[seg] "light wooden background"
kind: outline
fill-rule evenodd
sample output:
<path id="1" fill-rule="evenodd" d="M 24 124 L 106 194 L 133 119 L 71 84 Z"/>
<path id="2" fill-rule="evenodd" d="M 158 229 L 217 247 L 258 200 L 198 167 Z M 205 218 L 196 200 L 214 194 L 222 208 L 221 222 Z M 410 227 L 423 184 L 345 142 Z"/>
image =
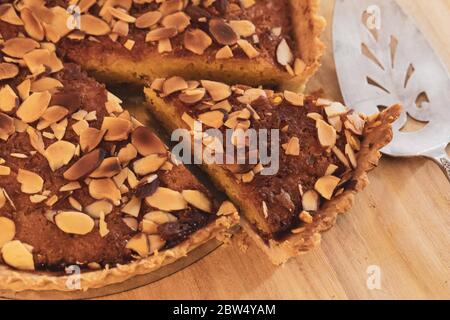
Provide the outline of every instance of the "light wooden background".
<path id="1" fill-rule="evenodd" d="M 438 168 L 430 161 L 422 159 L 402 159 L 384 158 L 379 168 L 371 174 L 371 185 L 359 196 L 353 209 L 339 220 L 336 227 L 324 235 L 321 247 L 278 268 L 272 266 L 261 252 L 251 243 L 247 253 L 241 252 L 236 241 L 227 247 L 222 247 L 192 266 L 158 282 L 136 290 L 108 297 L 114 299 L 373 299 L 437 299 L 450 299 L 450 184 Z M 414 17 L 450 69 L 450 0 L 400 0 L 400 4 Z M 312 89 L 323 88 L 327 95 L 336 99 L 340 98 L 335 74 L 330 42 L 331 30 L 328 29 L 325 36 L 330 50 L 324 60 L 324 66 L 312 84 Z M 367 267 L 374 264 L 381 268 L 381 290 L 371 290 L 367 288 Z M 322 0 L 322 12 L 331 23 L 333 0 Z"/>

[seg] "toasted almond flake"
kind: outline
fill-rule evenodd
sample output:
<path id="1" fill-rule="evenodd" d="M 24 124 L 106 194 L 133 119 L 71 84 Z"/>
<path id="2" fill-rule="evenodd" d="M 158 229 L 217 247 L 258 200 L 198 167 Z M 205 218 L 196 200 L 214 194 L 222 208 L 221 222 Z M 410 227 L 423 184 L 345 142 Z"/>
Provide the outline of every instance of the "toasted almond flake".
<path id="1" fill-rule="evenodd" d="M 15 126 L 14 119 L 5 114 L 0 112 L 0 139 L 4 140 L 8 140 L 9 136 L 15 133 Z"/>
<path id="2" fill-rule="evenodd" d="M 62 140 L 65 134 L 67 128 L 68 122 L 67 118 L 64 118 L 63 120 L 57 123 L 51 124 L 51 126 L 50 126 L 55 136 L 58 140 Z"/>
<path id="3" fill-rule="evenodd" d="M 117 205 L 120 204 L 121 195 L 120 191 L 117 187 L 112 179 L 107 178 L 105 179 L 92 180 L 89 185 L 89 193 L 91 197 L 97 200 L 111 200 L 113 204 Z"/>
<path id="4" fill-rule="evenodd" d="M 69 111 L 67 108 L 60 106 L 52 106 L 48 108 L 47 108 L 43 115 L 42 114 L 42 119 L 46 120 L 47 123 L 52 124 L 61 120 L 66 116 L 68 115 Z"/>
<path id="5" fill-rule="evenodd" d="M 212 45 L 212 40 L 210 36 L 202 30 L 198 29 L 187 30 L 184 34 L 184 40 L 183 44 L 186 49 L 198 55 L 203 55 L 206 49 Z"/>
<path id="6" fill-rule="evenodd" d="M 72 207 L 74 209 L 78 211 L 82 211 L 82 206 L 79 201 L 75 199 L 75 198 L 71 196 L 71 197 L 68 198 L 69 203 Z"/>
<path id="7" fill-rule="evenodd" d="M 100 200 L 92 203 L 85 207 L 84 211 L 90 216 L 95 219 L 99 219 L 102 213 L 106 216 L 112 212 L 113 210 L 113 206 L 109 201 L 105 200 Z"/>
<path id="8" fill-rule="evenodd" d="M 106 133 L 106 130 L 99 130 L 95 128 L 86 128 L 80 135 L 80 145 L 82 152 L 86 153 L 90 152 L 96 148 L 99 145 L 103 138 Z"/>
<path id="9" fill-rule="evenodd" d="M 7 243 L 13 240 L 15 236 L 16 230 L 14 221 L 11 220 L 5 217 L 0 217 L 0 249 Z"/>
<path id="10" fill-rule="evenodd" d="M 198 120 L 200 121 L 207 126 L 217 129 L 218 129 L 223 126 L 224 122 L 224 113 L 220 111 L 211 111 L 199 115 Z"/>
<path id="11" fill-rule="evenodd" d="M 282 66 L 286 66 L 291 64 L 294 60 L 294 56 L 286 40 L 284 39 L 283 38 L 277 48 L 277 60 Z"/>
<path id="12" fill-rule="evenodd" d="M 166 80 L 163 85 L 163 92 L 165 95 L 169 95 L 173 93 L 187 89 L 188 89 L 188 87 L 187 83 L 183 78 L 175 76 Z"/>
<path id="13" fill-rule="evenodd" d="M 60 81 L 53 78 L 47 77 L 43 77 L 31 83 L 31 92 L 42 92 L 47 91 L 51 92 L 55 91 L 55 89 L 64 87 L 63 86 L 63 85 Z"/>
<path id="14" fill-rule="evenodd" d="M 124 11 L 123 10 L 112 7 L 109 8 L 109 13 L 114 17 L 122 21 L 129 23 L 135 23 L 136 19 L 137 18 L 135 18 Z"/>
<path id="15" fill-rule="evenodd" d="M 229 23 L 230 25 L 237 34 L 242 37 L 249 37 L 253 35 L 256 31 L 256 27 L 255 26 L 251 21 L 247 20 L 231 20 Z"/>
<path id="16" fill-rule="evenodd" d="M 304 104 L 304 96 L 301 94 L 296 93 L 291 91 L 286 91 L 288 90 L 284 91 L 284 96 L 286 100 L 290 103 L 295 106 L 303 106 Z"/>
<path id="17" fill-rule="evenodd" d="M 262 201 L 262 208 L 264 217 L 267 219 L 269 215 L 267 204 L 265 201 Z"/>
<path id="18" fill-rule="evenodd" d="M 303 74 L 306 69 L 306 64 L 302 59 L 296 58 L 294 64 L 294 74 L 297 76 L 299 76 Z"/>
<path id="19" fill-rule="evenodd" d="M 79 182 L 75 181 L 76 182 L 71 182 L 63 186 L 58 190 L 61 192 L 67 192 L 76 190 L 81 189 L 81 186 Z"/>
<path id="20" fill-rule="evenodd" d="M 150 235 L 148 236 L 149 244 L 149 254 L 154 254 L 164 247 L 166 243 L 167 242 L 158 235 Z"/>
<path id="21" fill-rule="evenodd" d="M 85 14 L 80 17 L 80 27 L 81 31 L 85 32 L 86 34 L 96 36 L 100 36 L 108 34 L 111 30 L 107 23 L 101 19 L 89 14 Z"/>
<path id="22" fill-rule="evenodd" d="M 161 168 L 162 165 L 166 162 L 167 158 L 166 156 L 161 156 L 157 154 L 152 154 L 150 155 L 145 157 L 134 162 L 133 167 L 134 172 L 138 175 L 140 176 L 144 176 L 157 171 Z"/>
<path id="23" fill-rule="evenodd" d="M 0 111 L 6 112 L 8 113 L 10 112 L 19 105 L 19 99 L 14 91 L 9 85 L 6 85 L 0 88 Z"/>
<path id="24" fill-rule="evenodd" d="M 253 45 L 251 45 L 251 43 L 246 40 L 240 39 L 242 40 L 238 40 L 237 42 L 240 48 L 244 51 L 247 56 L 251 59 L 258 57 L 260 55 L 259 51 L 255 49 Z"/>
<path id="25" fill-rule="evenodd" d="M 99 225 L 99 231 L 100 235 L 102 238 L 109 234 L 110 231 L 109 230 L 107 224 L 105 220 L 105 214 L 103 212 L 100 214 Z"/>
<path id="26" fill-rule="evenodd" d="M 29 97 L 31 88 L 31 81 L 30 79 L 26 79 L 20 83 L 16 88 L 19 95 L 22 100 L 26 100 Z"/>
<path id="27" fill-rule="evenodd" d="M 125 224 L 133 231 L 137 231 L 138 229 L 138 222 L 135 218 L 131 217 L 125 217 L 122 219 Z"/>
<path id="28" fill-rule="evenodd" d="M 300 143 L 299 138 L 295 137 L 292 137 L 287 144 L 286 147 L 285 151 L 286 155 L 295 156 L 299 156 L 300 154 Z"/>
<path id="29" fill-rule="evenodd" d="M 158 232 L 158 224 L 146 219 L 143 219 L 140 224 L 139 226 L 139 230 L 144 233 L 148 235 L 153 234 L 157 234 Z"/>
<path id="30" fill-rule="evenodd" d="M 46 205 L 50 207 L 57 203 L 59 199 L 57 195 L 55 195 L 51 196 L 46 202 Z"/>
<path id="31" fill-rule="evenodd" d="M 340 161 L 348 168 L 350 168 L 350 165 L 349 160 L 348 160 L 343 152 L 335 146 L 332 149 L 333 152 Z"/>
<path id="32" fill-rule="evenodd" d="M 127 139 L 132 128 L 132 125 L 130 121 L 126 119 L 110 117 L 104 117 L 102 125 L 101 130 L 106 130 L 106 133 L 104 137 L 104 141 L 122 141 Z"/>
<path id="33" fill-rule="evenodd" d="M 27 99 L 21 104 L 16 113 L 19 118 L 26 123 L 31 123 L 39 119 L 43 115 L 47 108 L 50 102 L 51 95 L 47 90 L 46 92 L 34 93 Z"/>
<path id="34" fill-rule="evenodd" d="M 134 41 L 130 39 L 128 39 L 124 44 L 124 46 L 126 49 L 131 51 L 133 48 L 135 44 L 135 41 Z"/>
<path id="35" fill-rule="evenodd" d="M 161 22 L 164 27 L 171 27 L 176 28 L 179 33 L 180 33 L 184 32 L 186 28 L 190 25 L 190 17 L 186 14 L 185 13 L 180 11 L 169 15 L 165 16 Z"/>
<path id="36" fill-rule="evenodd" d="M 161 92 L 163 91 L 163 87 L 164 83 L 166 80 L 165 78 L 158 78 L 153 81 L 150 87 L 152 90 L 156 91 Z"/>
<path id="37" fill-rule="evenodd" d="M 212 213 L 212 204 L 208 197 L 203 193 L 197 190 L 183 190 L 182 193 L 183 198 L 190 204 L 196 208 L 201 210 L 205 212 Z"/>
<path id="38" fill-rule="evenodd" d="M 151 42 L 158 41 L 171 38 L 177 35 L 177 29 L 172 27 L 166 28 L 167 27 L 162 27 L 160 28 L 154 29 L 147 33 L 145 40 L 147 42 Z"/>
<path id="39" fill-rule="evenodd" d="M 153 211 L 146 213 L 142 219 L 147 220 L 159 225 L 165 224 L 171 222 L 175 222 L 178 220 L 177 217 L 167 212 L 159 211 Z"/>
<path id="40" fill-rule="evenodd" d="M 329 118 L 332 117 L 340 116 L 345 114 L 348 113 L 349 110 L 343 105 L 342 104 L 337 102 L 334 102 L 329 105 L 330 106 L 325 106 L 324 109 L 326 113 Z"/>
<path id="41" fill-rule="evenodd" d="M 162 142 L 149 128 L 141 126 L 141 127 L 136 128 L 133 132 L 131 136 L 131 141 L 132 145 L 136 148 L 137 152 L 144 157 L 153 154 L 166 154 L 167 150 L 165 146 Z"/>
<path id="42" fill-rule="evenodd" d="M 210 32 L 218 43 L 224 45 L 234 45 L 239 40 L 239 36 L 233 29 L 233 28 L 222 19 L 214 18 L 209 21 L 209 30 Z"/>
<path id="43" fill-rule="evenodd" d="M 111 178 L 121 172 L 122 168 L 119 159 L 116 157 L 111 157 L 103 160 L 98 168 L 89 175 L 90 178 Z"/>
<path id="44" fill-rule="evenodd" d="M 334 147 L 336 143 L 337 137 L 336 129 L 322 120 L 318 120 L 316 123 L 316 128 L 317 126 L 319 140 L 322 146 L 326 148 L 333 147 Z"/>
<path id="45" fill-rule="evenodd" d="M 234 214 L 238 212 L 237 208 L 234 205 L 234 204 L 229 201 L 224 201 L 221 205 L 216 215 L 219 216 L 226 216 Z"/>
<path id="46" fill-rule="evenodd" d="M 149 11 L 138 17 L 135 22 L 135 26 L 138 28 L 142 29 L 151 27 L 159 22 L 162 17 L 162 16 L 161 12 L 157 11 Z"/>
<path id="47" fill-rule="evenodd" d="M 55 52 L 50 51 L 47 49 L 36 49 L 32 51 L 25 54 L 23 59 L 25 62 L 31 73 L 36 74 L 40 74 L 48 71 L 52 73 L 57 72 L 63 69 L 63 65 L 61 61 L 57 56 Z"/>
<path id="48" fill-rule="evenodd" d="M 188 113 L 184 112 L 181 118 L 183 122 L 184 122 L 188 125 L 191 130 L 195 130 L 194 129 L 195 118 L 194 120 Z"/>
<path id="49" fill-rule="evenodd" d="M 4 244 L 1 250 L 2 256 L 5 263 L 14 268 L 21 270 L 31 271 L 35 270 L 33 256 L 31 252 L 30 252 L 25 244 L 18 240 L 14 240 Z"/>
<path id="50" fill-rule="evenodd" d="M 11 172 L 11 169 L 9 167 L 2 165 L 0 165 L 0 176 L 9 176 Z"/>
<path id="51" fill-rule="evenodd" d="M 128 173 L 127 178 L 128 183 L 131 188 L 134 189 L 139 185 L 139 181 L 136 177 L 136 176 L 133 171 L 128 169 Z"/>
<path id="52" fill-rule="evenodd" d="M 330 164 L 327 168 L 325 173 L 325 177 L 326 176 L 334 174 L 339 167 L 333 164 Z"/>
<path id="53" fill-rule="evenodd" d="M 19 71 L 19 69 L 15 64 L 9 63 L 0 63 L 0 80 L 10 79 L 13 78 L 18 75 Z"/>
<path id="54" fill-rule="evenodd" d="M 36 204 L 38 204 L 44 202 L 48 197 L 44 195 L 31 195 L 29 198 L 31 203 Z"/>
<path id="55" fill-rule="evenodd" d="M 302 196 L 302 204 L 303 210 L 311 212 L 312 211 L 314 212 L 319 210 L 319 194 L 314 190 L 307 190 Z"/>
<path id="56" fill-rule="evenodd" d="M 310 213 L 306 211 L 302 211 L 299 216 L 299 217 L 301 221 L 306 223 L 309 224 L 313 223 L 313 218 Z"/>
<path id="57" fill-rule="evenodd" d="M 6 41 L 3 45 L 2 52 L 12 57 L 17 58 L 22 58 L 27 53 L 35 49 L 40 47 L 39 43 L 33 39 L 20 37 L 15 37 L 17 38 L 12 38 Z"/>
<path id="58" fill-rule="evenodd" d="M 76 147 L 72 143 L 65 141 L 57 141 L 51 145 L 45 150 L 44 155 L 48 162 L 50 167 L 53 172 L 66 165 L 70 162 L 74 155 Z"/>
<path id="59" fill-rule="evenodd" d="M 21 185 L 21 192 L 28 194 L 34 194 L 38 193 L 42 191 L 44 181 L 43 180 L 39 175 L 33 172 L 27 170 L 21 169 L 19 169 L 18 172 L 17 176 L 17 180 Z"/>
<path id="60" fill-rule="evenodd" d="M 223 47 L 217 51 L 215 58 L 219 60 L 223 60 L 233 58 L 234 56 L 233 52 L 229 46 L 225 46 Z"/>
<path id="61" fill-rule="evenodd" d="M 358 164 L 357 161 L 355 153 L 351 146 L 347 143 L 345 147 L 345 153 L 350 161 L 351 164 L 354 169 L 356 169 Z"/>
<path id="62" fill-rule="evenodd" d="M 159 187 L 154 194 L 146 198 L 146 203 L 150 206 L 160 210 L 167 211 L 174 211 L 183 210 L 187 208 L 187 203 L 180 192 L 175 191 L 167 188 Z"/>
<path id="63" fill-rule="evenodd" d="M 29 36 L 38 41 L 42 41 L 44 38 L 44 30 L 42 25 L 39 20 L 30 8 L 26 7 L 25 7 L 20 11 L 20 15 L 22 20 L 24 24 L 25 31 L 27 32 Z"/>
<path id="64" fill-rule="evenodd" d="M 79 137 L 82 133 L 82 132 L 88 128 L 89 128 L 89 124 L 86 120 L 83 120 L 79 121 L 73 125 L 72 124 L 72 129 Z"/>
<path id="65" fill-rule="evenodd" d="M 89 175 L 101 165 L 105 155 L 105 152 L 99 149 L 97 149 L 85 155 L 79 159 L 68 169 L 63 174 L 64 178 L 70 181 L 75 181 L 83 179 Z"/>
<path id="66" fill-rule="evenodd" d="M 317 181 L 315 185 L 315 190 L 323 197 L 328 200 L 331 200 L 334 191 L 338 185 L 340 181 L 340 179 L 336 177 L 332 176 L 324 176 Z"/>
<path id="67" fill-rule="evenodd" d="M 357 113 L 354 113 L 347 115 L 347 121 L 344 122 L 346 128 L 353 132 L 354 134 L 358 135 L 362 135 L 364 130 L 365 124 L 365 120 L 360 117 Z"/>
<path id="68" fill-rule="evenodd" d="M 89 233 L 93 230 L 95 224 L 93 219 L 89 216 L 81 212 L 73 211 L 68 211 L 66 212 L 62 212 L 57 214 L 54 218 L 55 223 L 59 229 L 66 233 L 70 234 L 81 235 L 85 235 Z"/>
<path id="69" fill-rule="evenodd" d="M 23 25 L 23 21 L 21 20 L 17 14 L 15 9 L 12 4 L 4 4 L 0 6 L 0 20 L 1 20 L 10 24 L 18 26 L 22 26 Z"/>
<path id="70" fill-rule="evenodd" d="M 121 164 L 125 164 L 133 160 L 137 157 L 137 153 L 138 155 L 136 148 L 131 144 L 129 144 L 119 150 L 118 157 Z"/>
<path id="71" fill-rule="evenodd" d="M 121 212 L 137 218 L 139 215 L 141 209 L 142 199 L 139 198 L 135 196 L 133 196 L 129 202 L 121 209 Z"/>
<path id="72" fill-rule="evenodd" d="M 141 257 L 147 257 L 150 249 L 149 246 L 147 235 L 141 233 L 135 236 L 129 240 L 126 246 L 126 248 L 131 250 L 135 252 Z"/>
<path id="73" fill-rule="evenodd" d="M 180 94 L 178 98 L 184 103 L 189 104 L 194 104 L 200 102 L 204 97 L 207 91 L 203 88 L 196 88 L 194 89 L 188 89 L 181 93 Z"/>
<path id="74" fill-rule="evenodd" d="M 221 101 L 231 96 L 232 92 L 231 88 L 229 85 L 219 82 L 204 80 L 202 80 L 201 83 L 203 87 L 207 90 L 211 97 L 214 101 Z"/>

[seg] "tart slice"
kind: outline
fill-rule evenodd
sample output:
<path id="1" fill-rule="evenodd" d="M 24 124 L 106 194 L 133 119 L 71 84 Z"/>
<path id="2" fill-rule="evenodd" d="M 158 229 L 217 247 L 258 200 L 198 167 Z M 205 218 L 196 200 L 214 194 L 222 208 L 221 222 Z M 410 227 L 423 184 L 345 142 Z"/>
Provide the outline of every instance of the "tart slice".
<path id="1" fill-rule="evenodd" d="M 320 242 L 320 232 L 330 228 L 335 222 L 337 216 L 350 208 L 355 194 L 367 185 L 367 173 L 376 166 L 380 157 L 379 150 L 392 139 L 391 124 L 398 116 L 400 107 L 396 106 L 369 117 L 357 113 L 341 104 L 288 91 L 281 93 L 238 85 L 233 86 L 211 81 L 186 81 L 181 78 L 171 78 L 166 80 L 157 80 L 145 91 L 155 114 L 169 129 L 186 128 L 205 148 L 195 156 L 203 157 L 204 168 L 216 183 L 241 209 L 246 221 L 248 231 L 256 241 L 269 255 L 275 264 L 283 263 L 292 257 L 312 248 Z M 265 148 L 260 140 L 256 145 L 254 137 L 269 135 Z M 231 145 L 232 162 L 226 161 L 225 156 L 230 154 Z M 210 155 L 218 155 L 213 161 L 209 160 Z"/>
<path id="2" fill-rule="evenodd" d="M 108 81 L 136 82 L 145 79 L 153 79 L 178 75 L 192 79 L 212 78 L 229 83 L 245 83 L 251 85 L 280 85 L 297 89 L 303 86 L 319 67 L 319 59 L 323 52 L 323 45 L 318 38 L 325 25 L 324 19 L 317 16 L 318 5 L 316 0 L 222 0 L 206 1 L 178 0 L 156 1 L 118 1 L 83 1 L 79 3 L 81 14 L 78 26 L 81 30 L 75 30 L 62 39 L 60 47 L 69 59 L 96 73 Z M 65 8 L 69 1 L 63 1 Z"/>
<path id="3" fill-rule="evenodd" d="M 18 75 L 0 83 L 0 288 L 17 291 L 26 290 L 66 290 L 95 288 L 122 281 L 136 275 L 147 273 L 183 257 L 191 250 L 211 239 L 221 235 L 238 222 L 237 211 L 231 203 L 218 201 L 182 164 L 173 162 L 166 147 L 152 131 L 140 123 L 121 107 L 121 101 L 73 64 L 65 64 L 41 46 L 35 54 L 47 54 L 52 57 L 56 70 L 49 69 L 43 74 L 31 75 L 28 68 L 39 68 L 37 64 L 30 62 L 27 67 L 17 69 Z M 81 273 L 80 287 L 67 286 L 68 276 L 79 269 Z"/>

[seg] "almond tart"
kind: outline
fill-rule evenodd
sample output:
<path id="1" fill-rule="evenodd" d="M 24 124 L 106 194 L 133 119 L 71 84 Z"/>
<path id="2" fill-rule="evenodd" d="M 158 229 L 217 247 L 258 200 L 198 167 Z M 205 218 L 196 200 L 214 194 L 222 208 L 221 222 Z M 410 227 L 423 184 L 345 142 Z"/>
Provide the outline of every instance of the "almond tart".
<path id="1" fill-rule="evenodd" d="M 251 85 L 276 85 L 297 89 L 302 87 L 318 68 L 323 49 L 319 37 L 325 25 L 324 19 L 317 16 L 318 0 L 178 0 L 150 1 L 109 0 L 105 1 L 79 1 L 80 14 L 79 25 L 73 24 L 80 29 L 69 33 L 61 42 L 59 46 L 69 59 L 109 81 L 133 82 L 177 75 L 191 79 L 211 78 L 230 83 L 243 83 Z M 63 7 L 67 7 L 69 1 L 54 1 Z"/>
<path id="2" fill-rule="evenodd" d="M 25 54 L 26 67 L 17 66 L 18 75 L 8 79 L 5 69 L 1 69 L 0 94 L 0 289 L 19 291 L 24 290 L 64 290 L 96 288 L 123 281 L 133 276 L 150 272 L 187 255 L 193 249 L 213 238 L 225 235 L 232 226 L 238 223 L 239 218 L 235 208 L 230 202 L 220 202 L 181 164 L 173 161 L 167 148 L 151 130 L 140 123 L 121 106 L 121 100 L 109 92 L 101 85 L 81 71 L 79 66 L 63 63 L 41 43 L 30 41 L 30 46 L 36 46 L 33 53 L 46 61 L 43 73 L 33 74 L 30 69 L 39 69 L 39 64 Z M 81 271 L 80 288 L 67 287 L 66 267 L 73 271 L 76 266 Z"/>
<path id="3" fill-rule="evenodd" d="M 200 131 L 200 139 L 205 147 L 210 149 L 208 154 L 221 154 L 226 146 L 238 148 L 245 150 L 243 164 L 204 164 L 203 167 L 219 188 L 223 189 L 234 203 L 239 206 L 245 219 L 243 223 L 249 233 L 275 264 L 282 264 L 290 258 L 313 248 L 320 242 L 322 232 L 333 226 L 338 215 L 347 211 L 351 206 L 355 194 L 368 184 L 367 173 L 377 165 L 382 147 L 389 143 L 392 137 L 391 123 L 397 119 L 401 107 L 394 106 L 378 114 L 370 116 L 362 115 L 339 103 L 287 91 L 281 93 L 238 85 L 232 86 L 212 81 L 186 81 L 180 78 L 154 81 L 146 91 L 154 115 L 170 129 L 185 128 L 195 137 Z M 262 164 L 260 145 L 250 144 L 245 138 L 239 143 L 234 138 L 238 131 L 245 133 L 251 129 L 277 130 L 279 136 L 276 142 L 279 146 L 279 170 L 265 175 L 264 170 L 272 164 Z M 213 134 L 206 131 L 213 128 L 218 129 L 221 134 L 218 139 L 210 140 Z M 180 84 L 184 82 L 189 89 L 181 89 Z M 200 128 L 194 126 L 195 121 L 200 122 Z M 271 140 L 277 139 L 271 133 Z M 250 161 L 251 154 L 256 156 Z"/>

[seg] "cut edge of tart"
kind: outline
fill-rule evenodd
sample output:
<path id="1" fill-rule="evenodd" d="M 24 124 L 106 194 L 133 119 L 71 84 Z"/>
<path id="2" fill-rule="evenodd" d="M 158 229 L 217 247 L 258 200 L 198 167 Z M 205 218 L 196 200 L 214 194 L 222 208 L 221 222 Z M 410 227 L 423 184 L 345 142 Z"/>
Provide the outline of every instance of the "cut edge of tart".
<path id="1" fill-rule="evenodd" d="M 350 209 L 355 194 L 368 184 L 367 173 L 377 166 L 381 154 L 379 150 L 392 140 L 391 124 L 398 118 L 401 107 L 397 105 L 371 116 L 360 115 L 341 104 L 322 99 L 317 99 L 292 92 L 276 93 L 270 90 L 255 89 L 244 86 L 229 86 L 215 82 L 199 81 L 194 89 L 179 90 L 174 93 L 164 93 L 165 80 L 157 80 L 145 90 L 152 113 L 169 129 L 185 128 L 192 131 L 191 125 L 194 119 L 201 121 L 206 128 L 247 128 L 251 127 L 268 128 L 264 125 L 282 118 L 281 141 L 283 152 L 280 165 L 286 164 L 286 168 L 274 177 L 261 177 L 259 166 L 243 167 L 241 171 L 234 166 L 207 164 L 202 166 L 218 187 L 224 191 L 241 210 L 243 225 L 254 240 L 269 256 L 273 264 L 282 264 L 291 258 L 311 249 L 320 243 L 321 233 L 334 225 L 338 215 Z M 274 108 L 275 117 L 270 111 L 263 115 L 261 95 L 267 95 L 264 99 L 270 100 L 269 108 Z M 291 177 L 300 179 L 293 187 Z M 305 155 L 303 150 L 309 150 L 311 154 Z M 308 165 L 308 161 L 317 161 L 312 165 Z"/>

